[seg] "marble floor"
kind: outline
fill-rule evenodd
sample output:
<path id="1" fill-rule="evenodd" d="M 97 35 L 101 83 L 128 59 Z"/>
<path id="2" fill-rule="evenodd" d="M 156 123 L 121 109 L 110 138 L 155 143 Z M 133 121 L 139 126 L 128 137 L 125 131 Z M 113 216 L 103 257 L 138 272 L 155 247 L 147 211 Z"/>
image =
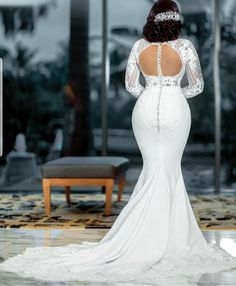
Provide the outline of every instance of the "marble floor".
<path id="1" fill-rule="evenodd" d="M 84 240 L 93 241 L 97 241 L 101 239 L 108 230 L 106 229 L 88 229 L 66 230 L 45 230 L 7 229 L 2 229 L 0 232 L 0 257 L 1 261 L 24 251 L 26 247 L 41 246 L 58 246 L 73 243 L 78 243 Z M 234 270 L 224 271 L 212 274 L 204 274 L 195 281 L 189 280 L 187 284 L 183 285 L 221 285 L 223 286 L 230 285 L 236 285 L 236 269 Z M 236 231 L 203 231 L 203 233 L 208 242 L 216 243 L 232 255 L 236 257 Z M 64 283 L 63 282 L 59 283 L 45 282 L 22 278 L 14 274 L 6 272 L 0 271 L 0 285 L 76 285 L 92 285 L 78 282 Z M 162 286 L 170 285 L 181 286 L 183 284 L 178 285 L 173 281 L 169 281 Z M 132 285 L 136 285 L 131 283 L 127 284 L 123 283 L 119 286 Z M 142 284 L 146 286 L 151 284 Z M 100 284 L 92 284 L 96 286 Z M 118 285 L 117 283 L 113 285 Z"/>

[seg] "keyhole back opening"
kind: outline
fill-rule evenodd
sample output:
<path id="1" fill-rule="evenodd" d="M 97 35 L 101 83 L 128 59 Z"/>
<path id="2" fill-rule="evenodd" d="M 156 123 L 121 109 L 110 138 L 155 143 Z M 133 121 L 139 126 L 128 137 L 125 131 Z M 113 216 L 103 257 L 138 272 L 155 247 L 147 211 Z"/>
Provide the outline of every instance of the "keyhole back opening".
<path id="1" fill-rule="evenodd" d="M 144 75 L 155 76 L 175 76 L 179 74 L 182 68 L 182 62 L 181 58 L 176 50 L 172 48 L 167 44 L 151 44 L 151 45 L 143 49 L 139 55 L 139 64 L 140 68 Z M 160 55 L 159 59 L 158 57 L 158 52 Z M 158 66 L 158 60 L 159 62 L 159 69 Z"/>

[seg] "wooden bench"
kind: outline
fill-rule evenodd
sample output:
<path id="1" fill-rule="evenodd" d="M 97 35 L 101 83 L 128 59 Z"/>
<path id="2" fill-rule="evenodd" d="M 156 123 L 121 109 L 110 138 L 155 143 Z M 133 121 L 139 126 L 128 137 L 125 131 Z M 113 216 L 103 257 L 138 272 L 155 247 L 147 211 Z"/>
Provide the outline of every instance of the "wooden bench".
<path id="1" fill-rule="evenodd" d="M 101 156 L 84 156 L 80 157 L 63 157 L 46 163 L 42 165 L 41 169 L 45 208 L 45 214 L 50 217 L 51 209 L 51 186 L 61 186 L 65 187 L 66 200 L 69 206 L 71 203 L 70 198 L 71 186 L 91 186 L 96 185 L 105 187 L 105 215 L 109 216 L 111 209 L 113 187 L 115 182 L 118 182 L 118 193 L 117 200 L 121 201 L 125 180 L 125 175 L 129 165 L 129 159 L 123 157 Z"/>

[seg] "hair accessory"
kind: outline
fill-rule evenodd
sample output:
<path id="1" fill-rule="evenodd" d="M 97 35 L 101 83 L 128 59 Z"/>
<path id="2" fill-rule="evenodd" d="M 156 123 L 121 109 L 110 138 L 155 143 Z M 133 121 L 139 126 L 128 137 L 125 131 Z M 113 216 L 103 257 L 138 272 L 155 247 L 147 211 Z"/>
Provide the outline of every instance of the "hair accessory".
<path id="1" fill-rule="evenodd" d="M 172 11 L 168 11 L 166 12 L 162 12 L 155 15 L 155 19 L 154 20 L 155 22 L 168 20 L 172 20 L 177 21 L 181 20 L 181 17 L 179 13 L 177 12 Z"/>

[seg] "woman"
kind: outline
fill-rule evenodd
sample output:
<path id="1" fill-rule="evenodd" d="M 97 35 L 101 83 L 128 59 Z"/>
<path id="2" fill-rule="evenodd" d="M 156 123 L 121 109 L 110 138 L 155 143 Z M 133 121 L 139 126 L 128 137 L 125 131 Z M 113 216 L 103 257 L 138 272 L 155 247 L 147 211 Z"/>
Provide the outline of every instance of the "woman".
<path id="1" fill-rule="evenodd" d="M 207 243 L 202 234 L 195 219 L 186 191 L 181 170 L 181 159 L 190 129 L 191 119 L 190 110 L 186 98 L 194 97 L 203 91 L 204 83 L 199 60 L 195 49 L 191 41 L 180 37 L 182 21 L 177 4 L 173 1 L 165 0 L 159 0 L 153 5 L 143 31 L 144 37 L 135 42 L 130 53 L 127 65 L 125 80 L 127 90 L 137 98 L 132 114 L 133 131 L 143 158 L 143 167 L 130 199 L 107 234 L 99 242 L 91 243 L 87 242 L 59 247 L 45 247 L 29 248 L 22 254 L 9 259 L 0 265 L 0 269 L 18 273 L 23 276 L 50 281 L 61 281 L 72 280 L 104 282 L 119 281 L 136 281 L 136 285 L 140 281 L 164 282 L 166 278 L 182 274 L 199 274 L 209 272 L 213 272 L 236 267 L 236 260 L 222 249 Z M 186 70 L 189 85 L 181 89 L 179 84 Z M 145 77 L 146 87 L 140 85 L 139 80 L 140 70 Z"/>

